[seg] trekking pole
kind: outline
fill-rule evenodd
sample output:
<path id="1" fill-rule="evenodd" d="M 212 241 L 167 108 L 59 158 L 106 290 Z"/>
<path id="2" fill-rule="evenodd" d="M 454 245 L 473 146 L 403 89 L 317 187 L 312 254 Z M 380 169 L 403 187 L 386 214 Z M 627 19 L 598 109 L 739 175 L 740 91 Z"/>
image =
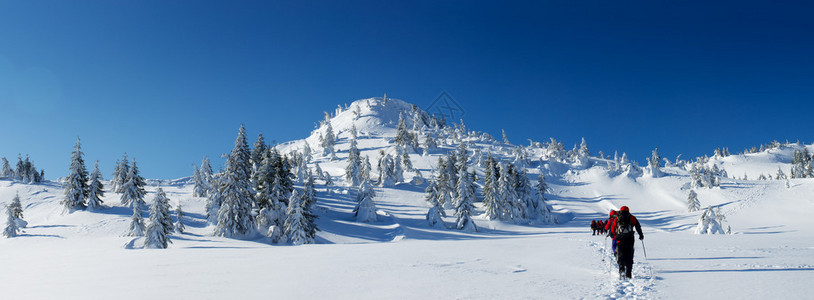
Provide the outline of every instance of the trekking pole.
<path id="1" fill-rule="evenodd" d="M 642 244 L 643 249 L 643 253 L 647 262 L 649 263 L 649 260 L 647 259 L 646 250 L 645 243 L 644 245 L 643 239 L 640 239 L 640 240 Z"/>

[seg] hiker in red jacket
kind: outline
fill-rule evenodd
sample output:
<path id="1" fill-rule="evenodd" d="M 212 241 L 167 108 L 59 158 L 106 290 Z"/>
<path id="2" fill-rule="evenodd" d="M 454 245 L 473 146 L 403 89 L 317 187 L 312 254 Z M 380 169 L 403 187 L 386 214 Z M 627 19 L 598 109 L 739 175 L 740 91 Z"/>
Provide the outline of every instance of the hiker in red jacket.
<path id="1" fill-rule="evenodd" d="M 634 233 L 634 229 L 638 233 L 640 241 L 644 238 L 640 224 L 635 216 L 631 215 L 627 206 L 622 206 L 613 221 L 613 223 L 609 228 L 616 241 L 617 255 L 617 263 L 619 267 L 620 278 L 632 278 L 632 268 L 634 253 L 634 244 L 635 240 Z"/>
<path id="2" fill-rule="evenodd" d="M 611 210 L 609 214 L 609 218 L 607 222 L 605 222 L 604 230 L 608 233 L 606 234 L 611 237 L 611 242 L 613 254 L 616 255 L 616 238 L 613 234 L 613 231 L 609 227 L 614 223 L 612 222 L 616 219 L 617 211 L 613 210 Z"/>
<path id="3" fill-rule="evenodd" d="M 598 225 L 596 220 L 592 220 L 591 226 L 592 234 L 592 235 L 596 235 L 597 233 Z"/>

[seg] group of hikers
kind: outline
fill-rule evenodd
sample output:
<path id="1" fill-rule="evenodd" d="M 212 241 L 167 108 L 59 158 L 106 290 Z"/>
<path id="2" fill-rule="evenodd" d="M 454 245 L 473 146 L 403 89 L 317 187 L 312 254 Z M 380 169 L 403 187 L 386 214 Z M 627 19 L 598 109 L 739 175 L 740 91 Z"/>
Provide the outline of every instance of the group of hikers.
<path id="1" fill-rule="evenodd" d="M 602 235 L 607 233 L 607 231 L 604 226 L 606 226 L 608 221 L 602 220 L 592 220 L 591 227 L 592 231 L 592 235 Z"/>
<path id="2" fill-rule="evenodd" d="M 630 279 L 632 276 L 632 269 L 634 253 L 634 245 L 635 241 L 634 230 L 638 235 L 640 240 L 644 239 L 641 226 L 636 217 L 631 214 L 627 206 L 623 206 L 618 210 L 610 210 L 608 221 L 592 221 L 591 227 L 594 235 L 598 234 L 607 234 L 611 239 L 611 243 L 613 252 L 616 257 L 619 270 L 620 278 L 625 278 Z"/>

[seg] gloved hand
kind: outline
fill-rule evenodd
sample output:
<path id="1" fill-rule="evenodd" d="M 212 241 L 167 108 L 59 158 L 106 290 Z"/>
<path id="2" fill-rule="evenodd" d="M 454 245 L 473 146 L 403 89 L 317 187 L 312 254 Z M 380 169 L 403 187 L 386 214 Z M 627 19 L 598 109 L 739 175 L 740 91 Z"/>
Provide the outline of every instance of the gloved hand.
<path id="1" fill-rule="evenodd" d="M 644 238 L 643 234 L 642 236 L 641 234 L 639 237 L 640 240 L 643 240 Z"/>

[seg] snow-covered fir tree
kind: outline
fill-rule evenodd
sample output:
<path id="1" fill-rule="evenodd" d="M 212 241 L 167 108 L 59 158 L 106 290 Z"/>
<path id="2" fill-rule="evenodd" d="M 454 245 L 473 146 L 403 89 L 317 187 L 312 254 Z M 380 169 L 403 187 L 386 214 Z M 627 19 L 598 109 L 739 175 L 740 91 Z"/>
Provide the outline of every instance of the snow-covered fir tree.
<path id="1" fill-rule="evenodd" d="M 577 152 L 576 159 L 576 164 L 581 167 L 586 168 L 590 167 L 591 165 L 590 156 L 590 152 L 586 141 L 584 137 L 583 137 L 579 148 Z"/>
<path id="2" fill-rule="evenodd" d="M 17 192 L 8 207 L 11 211 L 11 213 L 15 218 L 16 226 L 19 228 L 25 228 L 28 223 L 23 220 L 23 209 L 19 195 Z"/>
<path id="3" fill-rule="evenodd" d="M 112 175 L 111 183 L 111 191 L 118 193 L 124 192 L 124 186 L 127 181 L 127 177 L 130 171 L 130 163 L 125 152 L 121 160 L 117 161 L 114 171 Z"/>
<path id="4" fill-rule="evenodd" d="M 185 227 L 183 219 L 185 218 L 185 214 L 182 209 L 181 204 L 177 205 L 175 210 L 176 216 L 176 220 L 174 224 L 174 226 L 175 230 L 179 233 L 184 233 L 185 229 Z"/>
<path id="5" fill-rule="evenodd" d="M 399 113 L 399 117 L 396 134 L 395 139 L 395 143 L 397 146 L 404 147 L 408 146 L 410 143 L 410 136 L 407 130 L 404 119 L 402 113 Z"/>
<path id="6" fill-rule="evenodd" d="M 17 236 L 21 233 L 21 229 L 18 226 L 17 217 L 14 216 L 13 209 L 9 206 L 6 207 L 7 214 L 7 218 L 6 227 L 4 228 L 3 235 L 7 238 L 12 238 Z"/>
<path id="7" fill-rule="evenodd" d="M 193 197 L 206 197 L 208 189 L 199 170 L 197 166 L 193 165 L 194 170 L 193 173 Z"/>
<path id="8" fill-rule="evenodd" d="M 658 148 L 655 148 L 652 152 L 651 156 L 648 162 L 649 171 L 651 176 L 656 178 L 664 176 L 663 175 L 661 169 L 661 158 L 658 152 Z"/>
<path id="9" fill-rule="evenodd" d="M 688 196 L 688 201 L 687 199 L 688 207 L 688 211 L 691 212 L 698 211 L 701 207 L 701 205 L 699 199 L 697 198 L 697 194 L 694 190 L 690 190 Z"/>
<path id="10" fill-rule="evenodd" d="M 537 213 L 535 205 L 537 204 L 536 194 L 528 177 L 527 171 L 524 169 L 520 169 L 516 174 L 517 177 L 516 182 L 516 189 L 519 199 L 518 203 L 520 214 L 520 220 L 532 220 L 537 218 Z"/>
<path id="11" fill-rule="evenodd" d="M 490 220 L 501 218 L 505 209 L 503 199 L 500 199 L 500 195 L 498 177 L 499 170 L 497 165 L 497 161 L 490 155 L 486 160 L 485 173 L 483 192 L 484 197 L 485 217 Z"/>
<path id="12" fill-rule="evenodd" d="M 172 223 L 168 208 L 169 204 L 165 194 L 161 188 L 159 188 L 154 199 L 149 211 L 149 220 L 150 222 L 146 230 L 144 245 L 144 248 L 161 249 L 165 249 L 170 242 L 169 235 L 172 231 L 173 224 Z"/>
<path id="13" fill-rule="evenodd" d="M 437 182 L 439 195 L 438 200 L 440 206 L 445 209 L 448 208 L 452 208 L 451 193 L 450 191 L 453 187 L 449 184 L 450 182 L 449 175 L 446 167 L 447 161 L 443 157 L 439 157 Z"/>
<path id="14" fill-rule="evenodd" d="M 223 174 L 213 175 L 209 192 L 208 191 L 207 200 L 205 206 L 206 217 L 209 222 L 217 224 L 217 214 L 220 208 L 221 204 L 223 200 L 222 188 L 223 184 L 222 185 Z"/>
<path id="15" fill-rule="evenodd" d="M 426 194 L 426 200 L 430 207 L 427 214 L 425 219 L 430 227 L 436 227 L 440 226 L 443 227 L 443 221 L 442 217 L 445 213 L 439 202 L 440 194 L 438 187 L 437 180 L 433 177 L 425 190 Z"/>
<path id="16" fill-rule="evenodd" d="M 778 167 L 778 170 L 777 170 L 775 179 L 778 180 L 783 180 L 787 179 L 787 177 L 785 173 L 784 173 L 780 167 Z"/>
<path id="17" fill-rule="evenodd" d="M 465 168 L 461 168 L 458 175 L 459 179 L 457 187 L 456 211 L 456 228 L 460 230 L 473 232 L 478 231 L 477 227 L 471 217 L 471 215 L 474 205 L 475 196 L 472 192 L 471 187 L 470 177 Z"/>
<path id="18" fill-rule="evenodd" d="M 426 132 L 425 134 L 424 141 L 425 147 L 424 145 L 424 150 L 423 155 L 425 156 L 427 155 L 438 148 L 437 142 L 430 132 Z"/>
<path id="19" fill-rule="evenodd" d="M 545 194 L 549 189 L 545 181 L 545 177 L 542 169 L 539 169 L 539 173 L 537 179 L 537 183 L 535 187 L 536 201 L 534 207 L 536 211 L 537 221 L 544 224 L 553 224 L 558 223 L 557 217 L 556 217 L 547 203 L 546 199 Z"/>
<path id="20" fill-rule="evenodd" d="M 129 228 L 128 236 L 144 236 L 145 227 L 143 218 L 141 205 L 133 205 L 132 207 L 133 211 L 133 215 L 131 217 L 131 222 Z"/>
<path id="21" fill-rule="evenodd" d="M 367 179 L 363 179 L 357 189 L 357 193 L 356 206 L 353 211 L 355 217 L 357 222 L 375 222 L 378 220 L 376 211 L 377 209 L 374 200 L 376 194 L 375 191 Z"/>
<path id="22" fill-rule="evenodd" d="M 215 235 L 227 237 L 234 237 L 245 236 L 253 232 L 254 228 L 254 224 L 252 216 L 253 194 L 250 178 L 251 177 L 249 160 L 250 158 L 250 153 L 246 137 L 245 128 L 241 125 L 234 147 L 226 162 L 226 167 L 222 189 L 222 202 L 218 211 L 217 224 L 215 231 Z"/>
<path id="23" fill-rule="evenodd" d="M 205 156 L 202 160 L 199 170 L 200 177 L 204 184 L 206 189 L 206 197 L 216 188 L 213 177 L 214 176 L 212 168 L 210 164 L 208 156 Z"/>
<path id="24" fill-rule="evenodd" d="M 710 206 L 709 205 L 705 211 L 702 214 L 697 225 L 695 230 L 695 234 L 726 234 L 720 222 L 715 210 Z"/>
<path id="25" fill-rule="evenodd" d="M 262 133 L 259 133 L 257 138 L 252 148 L 250 155 L 250 161 L 252 166 L 252 170 L 257 170 L 262 162 L 264 156 L 267 151 L 268 147 L 266 144 Z"/>
<path id="26" fill-rule="evenodd" d="M 499 161 L 498 166 L 499 170 L 498 187 L 499 195 L 496 199 L 502 202 L 501 206 L 503 206 L 500 217 L 501 220 L 509 220 L 514 218 L 518 214 L 518 210 L 515 205 L 518 201 L 519 198 L 516 192 L 515 186 L 516 186 L 515 177 L 510 170 L 510 165 Z"/>
<path id="27" fill-rule="evenodd" d="M 104 186 L 101 181 L 103 178 L 98 166 L 98 161 L 95 161 L 94 168 L 90 175 L 88 189 L 88 196 L 87 207 L 92 210 L 102 208 L 103 201 L 101 199 L 104 195 Z"/>
<path id="28" fill-rule="evenodd" d="M 510 144 L 509 140 L 504 129 L 501 129 L 501 133 L 504 145 L 505 144 Z"/>
<path id="29" fill-rule="evenodd" d="M 77 209 L 85 209 L 85 202 L 88 196 L 88 185 L 87 187 L 88 175 L 84 163 L 80 140 L 81 139 L 77 138 L 76 144 L 72 153 L 71 164 L 69 169 L 70 173 L 65 179 L 64 188 L 64 193 L 65 197 L 62 203 L 66 211 L 71 212 Z"/>
<path id="30" fill-rule="evenodd" d="M 146 184 L 144 180 L 140 175 L 135 158 L 134 158 L 131 165 L 124 185 L 122 195 L 120 199 L 121 204 L 130 207 L 138 206 L 145 207 L 146 203 L 143 199 L 146 194 L 144 187 Z"/>
<path id="31" fill-rule="evenodd" d="M 334 148 L 336 143 L 336 137 L 334 133 L 333 128 L 330 121 L 326 114 L 325 125 L 325 133 L 321 139 L 321 145 L 323 148 L 323 156 L 329 157 L 332 161 L 337 159 Z"/>
<path id="32" fill-rule="evenodd" d="M 11 179 L 13 179 L 14 175 L 14 172 L 10 166 L 9 162 L 8 161 L 5 157 L 1 157 L 3 158 L 0 158 L 2 161 L 2 169 L 0 172 L 0 178 Z"/>
<path id="33" fill-rule="evenodd" d="M 284 233 L 288 242 L 294 245 L 299 245 L 313 243 L 313 237 L 309 237 L 308 232 L 308 222 L 303 209 L 302 198 L 297 190 L 293 191 L 289 200 L 289 205 L 286 214 L 286 218 L 284 224 Z"/>
<path id="34" fill-rule="evenodd" d="M 350 187 L 356 186 L 361 182 L 363 175 L 362 173 L 363 163 L 360 156 L 360 152 L 357 147 L 357 142 L 355 137 L 351 137 L 350 142 L 348 153 L 348 163 L 345 169 L 345 174 L 346 184 Z"/>
<path id="35" fill-rule="evenodd" d="M 366 155 L 364 160 L 362 164 L 362 178 L 366 178 L 366 179 L 370 180 L 370 175 L 372 166 L 371 165 L 369 158 L 370 157 Z"/>

